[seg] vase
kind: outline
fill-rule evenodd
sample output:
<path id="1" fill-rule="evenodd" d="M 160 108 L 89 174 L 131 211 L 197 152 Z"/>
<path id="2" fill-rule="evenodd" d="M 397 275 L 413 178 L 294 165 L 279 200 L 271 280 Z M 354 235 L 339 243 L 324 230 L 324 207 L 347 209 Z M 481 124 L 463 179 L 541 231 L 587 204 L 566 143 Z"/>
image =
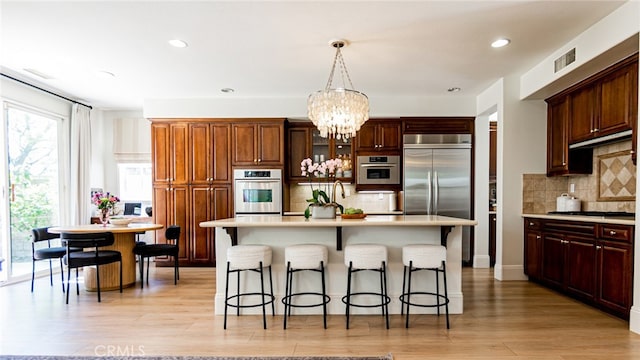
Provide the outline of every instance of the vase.
<path id="1" fill-rule="evenodd" d="M 336 207 L 333 205 L 312 205 L 311 208 L 311 217 L 315 219 L 335 219 L 336 217 Z"/>
<path id="2" fill-rule="evenodd" d="M 106 227 L 109 222 L 109 209 L 107 208 L 103 208 L 105 209 L 101 209 L 100 218 L 100 220 L 103 226 Z"/>

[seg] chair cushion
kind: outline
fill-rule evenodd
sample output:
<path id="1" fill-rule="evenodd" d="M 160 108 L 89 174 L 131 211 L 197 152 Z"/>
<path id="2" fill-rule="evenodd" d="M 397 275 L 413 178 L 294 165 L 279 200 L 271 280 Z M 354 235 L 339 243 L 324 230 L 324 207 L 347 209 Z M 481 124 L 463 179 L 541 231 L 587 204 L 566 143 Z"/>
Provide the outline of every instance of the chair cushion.
<path id="1" fill-rule="evenodd" d="M 446 247 L 439 245 L 416 244 L 412 245 L 407 245 L 402 248 L 403 264 L 408 267 L 411 261 L 414 268 L 418 268 L 429 269 L 438 268 L 442 265 L 442 261 L 446 261 Z"/>
<path id="2" fill-rule="evenodd" d="M 270 266 L 272 261 L 272 251 L 269 246 L 261 245 L 238 245 L 227 248 L 227 260 L 230 264 L 230 269 L 256 269 L 260 267 L 260 262 L 262 262 L 262 266 L 265 267 Z"/>
<path id="3" fill-rule="evenodd" d="M 74 252 L 69 254 L 69 256 L 66 255 L 62 258 L 65 264 L 72 268 L 87 266 L 92 265 L 102 265 L 110 263 L 115 262 L 121 261 L 121 253 L 118 251 L 108 250 L 98 251 L 98 257 L 96 257 L 96 252 L 94 251 Z"/>
<path id="4" fill-rule="evenodd" d="M 52 259 L 59 258 L 65 255 L 66 253 L 66 248 L 64 247 L 54 247 L 48 248 L 35 249 L 33 256 L 36 260 L 47 259 Z"/>
<path id="5" fill-rule="evenodd" d="M 353 269 L 381 269 L 383 260 L 386 264 L 388 255 L 386 246 L 374 244 L 356 244 L 354 245 L 347 245 L 344 250 L 344 264 L 348 267 L 351 261 Z"/>
<path id="6" fill-rule="evenodd" d="M 298 245 L 287 246 L 285 249 L 285 264 L 290 263 L 291 269 L 318 269 L 322 261 L 326 266 L 328 261 L 328 251 L 327 246 L 315 244 L 302 244 Z"/>
<path id="7" fill-rule="evenodd" d="M 178 251 L 178 246 L 170 244 L 150 244 L 148 245 L 136 245 L 133 250 L 134 254 L 139 255 L 146 257 L 151 257 L 167 255 L 172 256 L 177 255 Z"/>

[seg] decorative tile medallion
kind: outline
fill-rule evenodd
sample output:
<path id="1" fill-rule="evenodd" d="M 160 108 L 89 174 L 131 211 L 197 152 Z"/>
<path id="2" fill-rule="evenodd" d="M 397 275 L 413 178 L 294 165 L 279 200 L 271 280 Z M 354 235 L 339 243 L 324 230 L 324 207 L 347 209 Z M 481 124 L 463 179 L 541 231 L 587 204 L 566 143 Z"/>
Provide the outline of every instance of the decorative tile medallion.
<path id="1" fill-rule="evenodd" d="M 636 186 L 636 167 L 632 161 L 630 151 L 621 151 L 619 152 L 602 155 L 598 157 L 598 166 L 599 182 L 598 201 L 622 201 L 635 200 Z"/>

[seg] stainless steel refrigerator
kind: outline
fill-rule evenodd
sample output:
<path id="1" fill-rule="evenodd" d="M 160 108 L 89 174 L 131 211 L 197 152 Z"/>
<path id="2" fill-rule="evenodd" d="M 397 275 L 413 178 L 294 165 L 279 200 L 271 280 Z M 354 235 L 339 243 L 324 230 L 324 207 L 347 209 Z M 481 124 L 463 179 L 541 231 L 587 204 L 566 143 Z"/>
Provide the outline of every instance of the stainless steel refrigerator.
<path id="1" fill-rule="evenodd" d="M 404 165 L 403 169 L 404 211 L 404 215 L 441 215 L 469 219 L 471 214 L 471 160 L 472 138 L 470 134 L 423 134 L 419 135 L 404 135 Z M 469 227 L 463 227 L 462 260 L 469 263 L 472 259 Z"/>

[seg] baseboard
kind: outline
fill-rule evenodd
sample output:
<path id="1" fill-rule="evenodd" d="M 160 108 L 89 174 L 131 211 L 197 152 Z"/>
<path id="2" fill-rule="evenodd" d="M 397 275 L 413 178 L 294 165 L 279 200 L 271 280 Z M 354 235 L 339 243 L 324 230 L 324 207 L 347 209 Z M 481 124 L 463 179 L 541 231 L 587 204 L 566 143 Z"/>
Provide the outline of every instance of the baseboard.
<path id="1" fill-rule="evenodd" d="M 630 313 L 629 326 L 630 331 L 640 334 L 640 308 L 635 306 L 632 306 Z"/>
<path id="2" fill-rule="evenodd" d="M 489 268 L 490 266 L 490 259 L 489 255 L 475 255 L 473 259 L 473 267 L 476 268 Z"/>
<path id="3" fill-rule="evenodd" d="M 522 265 L 506 265 L 496 264 L 494 271 L 494 278 L 501 281 L 525 281 L 529 279 L 524 273 L 524 269 Z"/>

